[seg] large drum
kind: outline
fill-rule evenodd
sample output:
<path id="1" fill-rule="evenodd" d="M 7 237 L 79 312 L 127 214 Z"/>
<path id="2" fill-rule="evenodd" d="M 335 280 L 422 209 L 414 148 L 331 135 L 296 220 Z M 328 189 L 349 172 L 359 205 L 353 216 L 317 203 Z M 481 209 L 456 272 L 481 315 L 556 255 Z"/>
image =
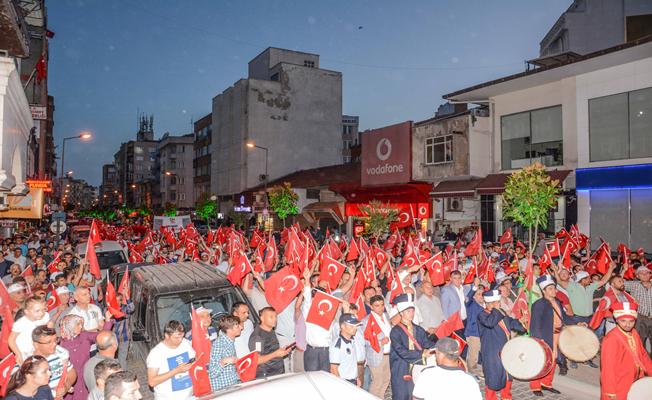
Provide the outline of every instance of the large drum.
<path id="1" fill-rule="evenodd" d="M 564 327 L 561 331 L 559 338 L 559 349 L 569 360 L 577 362 L 585 362 L 594 358 L 598 353 L 600 346 L 599 340 L 595 333 L 590 329 L 586 327 L 575 325 L 570 325 Z"/>
<path id="2" fill-rule="evenodd" d="M 634 382 L 630 389 L 628 393 L 627 400 L 649 400 L 652 393 L 652 377 L 644 377 Z"/>
<path id="3" fill-rule="evenodd" d="M 541 378 L 549 373 L 553 365 L 553 353 L 549 346 L 541 339 L 524 336 L 519 336 L 508 341 L 503 348 L 501 352 L 501 361 L 506 371 L 515 378 L 522 380 L 532 380 Z"/>

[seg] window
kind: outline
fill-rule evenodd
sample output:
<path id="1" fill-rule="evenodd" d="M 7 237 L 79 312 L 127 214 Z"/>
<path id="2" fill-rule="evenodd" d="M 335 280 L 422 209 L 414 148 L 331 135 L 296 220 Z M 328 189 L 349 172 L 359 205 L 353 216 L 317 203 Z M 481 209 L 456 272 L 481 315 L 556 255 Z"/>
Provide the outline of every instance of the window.
<path id="1" fill-rule="evenodd" d="M 178 167 L 177 166 L 176 159 L 175 161 L 174 159 L 169 161 L 169 167 L 170 169 L 174 169 Z"/>
<path id="2" fill-rule="evenodd" d="M 184 201 L 186 198 L 185 193 L 179 193 L 179 199 L 180 201 Z"/>
<path id="3" fill-rule="evenodd" d="M 305 67 L 314 68 L 315 66 L 315 65 L 314 61 L 306 60 L 304 60 L 304 65 Z"/>
<path id="4" fill-rule="evenodd" d="M 137 154 L 143 154 L 143 148 L 139 146 L 135 146 L 134 149 L 134 153 Z"/>
<path id="5" fill-rule="evenodd" d="M 169 200 L 172 201 L 176 201 L 176 191 L 170 191 L 169 194 Z"/>
<path id="6" fill-rule="evenodd" d="M 351 161 L 351 156 L 343 156 L 343 162 L 346 163 L 350 163 Z"/>
<path id="7" fill-rule="evenodd" d="M 606 241 L 612 243 L 618 243 L 622 242 L 630 248 L 650 248 L 652 244 L 652 236 L 648 234 L 652 228 L 652 189 L 620 189 L 616 190 L 590 190 L 590 233 L 592 237 L 601 237 Z M 601 243 L 597 241 L 591 244 L 594 250 Z"/>
<path id="8" fill-rule="evenodd" d="M 652 87 L 640 90 L 597 98 L 589 99 L 589 127 L 590 161 L 598 161 L 648 157 L 652 156 Z"/>
<path id="9" fill-rule="evenodd" d="M 452 147 L 453 139 L 452 135 L 445 135 L 447 136 L 442 136 L 426 138 L 425 148 L 426 164 L 435 164 L 451 162 L 453 161 Z"/>
<path id="10" fill-rule="evenodd" d="M 135 157 L 136 161 L 144 161 L 144 157 L 142 156 L 137 156 Z"/>
<path id="11" fill-rule="evenodd" d="M 348 140 L 343 140 L 343 143 L 344 149 L 349 149 L 351 146 L 352 141 L 347 139 Z"/>
<path id="12" fill-rule="evenodd" d="M 175 185 L 177 182 L 177 177 L 175 176 L 170 176 L 170 183 L 171 185 Z"/>
<path id="13" fill-rule="evenodd" d="M 508 115 L 501 118 L 502 150 L 502 169 L 505 170 L 521 168 L 538 161 L 547 166 L 563 165 L 562 109 L 560 105 L 547 108 Z"/>

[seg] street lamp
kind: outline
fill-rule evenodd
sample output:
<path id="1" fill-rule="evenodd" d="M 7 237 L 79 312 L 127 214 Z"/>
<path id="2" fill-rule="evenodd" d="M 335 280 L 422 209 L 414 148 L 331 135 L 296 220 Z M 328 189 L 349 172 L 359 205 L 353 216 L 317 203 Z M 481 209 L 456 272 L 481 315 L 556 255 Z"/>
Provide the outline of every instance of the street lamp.
<path id="1" fill-rule="evenodd" d="M 264 181 L 265 199 L 266 209 L 268 204 L 267 194 L 268 172 L 268 153 L 269 149 L 265 147 L 256 145 L 254 142 L 250 141 L 245 144 L 249 148 L 257 148 L 265 151 L 265 170 Z"/>
<path id="2" fill-rule="evenodd" d="M 67 137 L 63 139 L 62 150 L 61 161 L 61 165 L 60 186 L 64 185 L 63 184 L 64 172 L 65 152 L 65 149 L 66 141 L 72 140 L 76 139 L 87 140 L 91 139 L 92 135 L 90 132 L 84 131 L 86 132 L 83 132 L 78 135 Z"/>

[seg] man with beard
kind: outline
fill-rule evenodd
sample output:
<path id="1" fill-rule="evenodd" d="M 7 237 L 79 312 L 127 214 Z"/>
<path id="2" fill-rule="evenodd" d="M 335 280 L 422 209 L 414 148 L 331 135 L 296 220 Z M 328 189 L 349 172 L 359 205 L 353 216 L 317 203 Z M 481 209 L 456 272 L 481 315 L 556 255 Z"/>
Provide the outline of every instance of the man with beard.
<path id="1" fill-rule="evenodd" d="M 637 304 L 618 302 L 612 307 L 617 326 L 606 335 L 602 343 L 601 366 L 610 366 L 601 370 L 601 400 L 625 400 L 632 384 L 637 380 L 643 377 L 652 375 L 652 361 L 646 351 L 639 335 L 634 327 L 637 316 Z"/>

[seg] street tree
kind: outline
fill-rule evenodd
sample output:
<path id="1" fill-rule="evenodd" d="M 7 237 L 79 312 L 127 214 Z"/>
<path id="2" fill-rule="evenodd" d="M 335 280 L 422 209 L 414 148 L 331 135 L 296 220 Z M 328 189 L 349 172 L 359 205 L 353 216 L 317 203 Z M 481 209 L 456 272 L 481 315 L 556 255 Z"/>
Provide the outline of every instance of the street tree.
<path id="1" fill-rule="evenodd" d="M 290 215 L 294 215 L 298 213 L 298 209 L 297 204 L 299 197 L 292 189 L 290 182 L 286 182 L 281 185 L 278 185 L 271 188 L 268 193 L 268 199 L 271 209 L 275 212 L 277 216 L 283 220 L 283 224 L 285 227 L 285 219 Z"/>
<path id="2" fill-rule="evenodd" d="M 390 224 L 396 220 L 399 213 L 399 210 L 377 200 L 373 200 L 368 205 L 358 206 L 363 215 L 360 219 L 365 223 L 364 236 L 373 237 L 377 241 L 380 236 L 389 232 Z"/>

